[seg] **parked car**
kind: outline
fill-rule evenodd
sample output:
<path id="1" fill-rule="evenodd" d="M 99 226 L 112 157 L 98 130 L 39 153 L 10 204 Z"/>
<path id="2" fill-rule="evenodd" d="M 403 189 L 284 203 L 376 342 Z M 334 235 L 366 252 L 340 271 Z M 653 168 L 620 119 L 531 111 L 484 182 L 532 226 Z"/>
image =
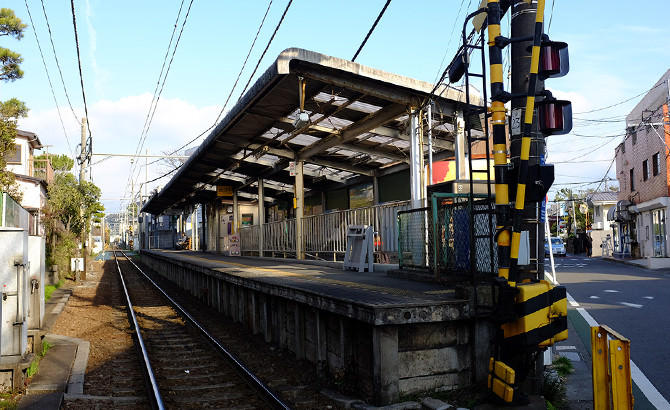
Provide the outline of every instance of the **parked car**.
<path id="1" fill-rule="evenodd" d="M 558 237 L 551 237 L 551 246 L 553 255 L 561 256 L 566 257 L 566 249 L 562 239 Z M 544 246 L 545 252 L 545 256 L 549 256 L 549 246 L 547 241 L 545 240 Z"/>

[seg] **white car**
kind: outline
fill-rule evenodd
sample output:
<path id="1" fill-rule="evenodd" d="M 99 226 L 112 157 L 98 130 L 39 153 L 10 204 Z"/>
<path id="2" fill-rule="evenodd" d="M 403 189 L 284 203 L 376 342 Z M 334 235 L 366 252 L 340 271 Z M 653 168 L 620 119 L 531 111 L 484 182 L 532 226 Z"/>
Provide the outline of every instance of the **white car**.
<path id="1" fill-rule="evenodd" d="M 566 251 L 565 246 L 562 239 L 558 237 L 551 237 L 551 246 L 553 255 L 561 256 L 566 257 Z M 549 256 L 549 248 L 548 243 L 545 239 L 544 249 L 545 247 L 545 256 Z"/>

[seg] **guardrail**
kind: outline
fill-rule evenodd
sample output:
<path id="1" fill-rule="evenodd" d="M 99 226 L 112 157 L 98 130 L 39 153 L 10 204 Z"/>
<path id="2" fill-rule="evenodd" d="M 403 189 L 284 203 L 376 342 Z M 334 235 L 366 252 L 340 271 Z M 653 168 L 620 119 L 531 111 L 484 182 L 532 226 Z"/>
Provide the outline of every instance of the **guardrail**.
<path id="1" fill-rule="evenodd" d="M 633 409 L 634 400 L 632 392 L 632 384 L 630 362 L 630 341 L 607 326 L 602 325 L 591 327 L 592 370 L 594 409 L 611 409 L 610 401 L 615 409 Z"/>

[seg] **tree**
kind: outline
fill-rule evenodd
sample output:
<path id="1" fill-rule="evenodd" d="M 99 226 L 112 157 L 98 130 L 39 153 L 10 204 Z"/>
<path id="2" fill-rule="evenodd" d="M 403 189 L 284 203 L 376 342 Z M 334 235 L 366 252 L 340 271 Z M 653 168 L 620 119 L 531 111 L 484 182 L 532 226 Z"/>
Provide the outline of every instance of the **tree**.
<path id="1" fill-rule="evenodd" d="M 7 81 L 14 81 L 23 77 L 23 71 L 19 68 L 23 60 L 20 54 L 6 48 L 0 46 L 0 62 L 2 65 L 2 69 L 0 72 L 0 80 Z M 0 37 L 5 36 L 9 36 L 19 40 L 23 37 L 23 33 L 27 25 L 22 23 L 20 19 L 16 17 L 13 10 L 3 7 L 0 11 Z"/>
<path id="2" fill-rule="evenodd" d="M 0 190 L 7 192 L 19 202 L 21 198 L 21 194 L 15 182 L 15 178 L 13 173 L 7 170 L 7 163 L 6 154 L 14 147 L 14 143 L 17 133 L 17 125 L 18 119 L 27 116 L 28 109 L 24 103 L 14 98 L 4 102 L 0 102 Z"/>
<path id="3" fill-rule="evenodd" d="M 17 120 L 27 116 L 28 110 L 25 103 L 13 98 L 7 101 L 0 102 L 0 190 L 7 192 L 16 199 L 20 201 L 21 194 L 15 181 L 14 175 L 6 169 L 7 164 L 5 156 L 9 150 L 13 148 L 13 144 L 16 137 Z M 13 81 L 23 77 L 23 71 L 19 68 L 23 60 L 19 54 L 0 46 L 0 80 L 6 82 Z M 23 36 L 23 32 L 27 26 L 17 18 L 12 10 L 7 8 L 0 8 L 0 37 L 8 36 L 20 40 Z"/>
<path id="4" fill-rule="evenodd" d="M 95 184 L 85 181 L 78 183 L 75 177 L 70 173 L 56 174 L 56 176 L 53 183 L 49 185 L 48 192 L 48 205 L 50 209 L 51 218 L 63 224 L 64 228 L 78 236 L 86 233 L 90 230 L 89 221 L 93 217 L 95 222 L 99 222 L 103 215 L 104 207 L 98 202 L 102 191 Z"/>
<path id="5" fill-rule="evenodd" d="M 35 157 L 36 160 L 42 160 L 49 159 L 53 168 L 56 173 L 62 173 L 67 172 L 72 170 L 74 166 L 74 160 L 64 154 L 52 154 L 47 157 L 46 153 Z"/>
<path id="6" fill-rule="evenodd" d="M 66 171 L 56 173 L 54 180 L 48 187 L 48 196 L 47 205 L 44 210 L 44 220 L 47 233 L 47 255 L 48 263 L 60 265 L 69 266 L 69 258 L 74 257 L 77 247 L 76 243 L 86 236 L 91 229 L 90 222 L 100 222 L 103 216 L 104 207 L 99 202 L 101 191 L 95 184 L 85 181 L 79 184 L 73 174 Z"/>

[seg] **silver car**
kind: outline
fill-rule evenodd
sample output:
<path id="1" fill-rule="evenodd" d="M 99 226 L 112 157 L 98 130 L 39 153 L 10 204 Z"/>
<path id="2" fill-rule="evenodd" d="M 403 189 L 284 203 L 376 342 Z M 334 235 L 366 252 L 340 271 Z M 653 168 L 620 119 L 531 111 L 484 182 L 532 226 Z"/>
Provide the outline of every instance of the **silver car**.
<path id="1" fill-rule="evenodd" d="M 551 249 L 553 254 L 557 256 L 561 256 L 566 257 L 566 251 L 565 246 L 562 239 L 558 237 L 551 237 Z M 548 243 L 545 239 L 544 250 L 545 248 L 545 256 L 549 256 L 549 248 Z"/>

